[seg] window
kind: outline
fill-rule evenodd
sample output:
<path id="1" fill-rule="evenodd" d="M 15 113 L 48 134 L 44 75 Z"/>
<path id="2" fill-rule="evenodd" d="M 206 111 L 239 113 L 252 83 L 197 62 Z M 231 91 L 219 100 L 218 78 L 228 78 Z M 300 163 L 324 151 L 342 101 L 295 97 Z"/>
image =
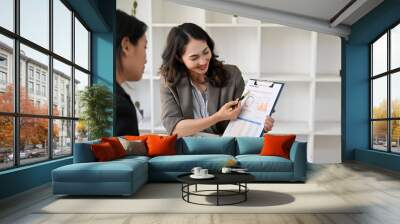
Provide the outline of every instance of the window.
<path id="1" fill-rule="evenodd" d="M 36 1 L 28 0 L 20 0 L 20 34 L 27 39 L 47 49 L 49 48 L 49 13 L 44 13 L 49 11 L 49 0 L 34 0 Z"/>
<path id="2" fill-rule="evenodd" d="M 88 32 L 79 20 L 75 18 L 75 53 L 75 60 L 77 64 L 86 69 L 90 68 L 89 67 L 89 34 Z"/>
<path id="3" fill-rule="evenodd" d="M 58 114 L 54 112 L 57 111 L 58 111 L 58 91 L 55 91 L 53 97 L 53 114 L 57 114 L 56 115 Z"/>
<path id="4" fill-rule="evenodd" d="M 65 89 L 64 85 L 67 83 L 72 84 L 72 70 L 71 66 L 69 66 L 55 59 L 53 61 L 54 66 L 53 77 L 54 77 L 53 90 L 55 94 L 53 98 L 54 98 L 53 103 L 53 107 L 58 105 L 60 102 L 64 103 L 64 96 L 68 97 L 69 104 L 72 104 L 72 90 L 70 89 Z M 72 116 L 72 108 L 68 107 L 70 108 L 66 108 L 65 113 L 60 113 L 64 116 Z M 53 114 L 58 114 L 61 112 L 59 108 L 55 109 L 57 110 L 53 110 Z"/>
<path id="5" fill-rule="evenodd" d="M 1 84 L 3 88 L 6 86 L 7 82 L 7 73 L 4 71 L 0 70 L 0 86 Z"/>
<path id="6" fill-rule="evenodd" d="M 0 3 L 0 8 L 2 9 L 0 15 L 0 26 L 11 31 L 15 30 L 14 29 L 13 16 L 14 18 L 14 12 L 13 8 L 14 0 L 1 0 Z"/>
<path id="7" fill-rule="evenodd" d="M 73 107 L 79 99 L 78 90 L 73 87 L 89 86 L 91 73 L 90 68 L 90 32 L 87 27 L 75 14 L 65 0 L 18 0 L 19 4 L 14 4 L 14 0 L 0 0 L 0 26 L 5 29 L 0 29 L 0 83 L 9 82 L 5 91 L 0 91 L 0 154 L 0 170 L 8 169 L 61 157 L 72 155 L 74 143 L 79 132 L 80 139 L 87 140 L 86 126 L 77 127 L 79 116 Z M 13 80 L 17 78 L 19 85 L 17 89 Z M 57 107 L 57 102 L 64 102 Z M 15 62 L 14 58 L 18 57 L 19 61 Z M 14 24 L 14 20 L 20 22 Z M 19 90 L 19 94 L 14 93 Z"/>
<path id="8" fill-rule="evenodd" d="M 6 68 L 7 66 L 7 56 L 2 54 L 0 54 L 0 67 Z"/>
<path id="9" fill-rule="evenodd" d="M 53 33 L 54 37 L 54 52 L 59 55 L 71 61 L 71 53 L 72 43 L 71 41 L 72 37 L 71 32 L 72 34 L 72 24 L 70 20 L 66 20 L 65 18 L 72 18 L 72 12 L 63 4 L 58 0 L 53 2 L 54 6 L 53 14 L 58 16 L 55 16 L 53 21 L 54 25 L 54 29 Z"/>
<path id="10" fill-rule="evenodd" d="M 1 84 L 0 88 L 4 91 L 7 84 L 7 56 L 3 54 L 0 54 L 0 86 Z"/>
<path id="11" fill-rule="evenodd" d="M 36 84 L 36 95 L 39 96 L 40 94 L 40 84 Z"/>
<path id="12" fill-rule="evenodd" d="M 370 77 L 371 87 L 370 93 L 371 97 L 371 114 L 370 118 L 371 126 L 371 142 L 370 144 L 372 149 L 394 153 L 400 153 L 400 23 L 398 25 L 388 30 L 370 45 L 371 59 L 371 73 Z"/>
<path id="13" fill-rule="evenodd" d="M 54 120 L 53 121 L 53 127 L 57 127 L 58 128 L 53 128 L 53 136 L 58 136 L 54 138 L 53 139 L 53 143 L 56 147 L 53 151 L 53 157 L 60 157 L 71 154 L 70 150 L 72 142 L 72 124 L 71 120 L 66 120 L 56 119 Z"/>
<path id="14" fill-rule="evenodd" d="M 4 121 L 8 121 L 8 117 L 2 117 L 1 115 L 6 115 L 6 113 L 12 113 L 14 110 L 14 85 L 13 80 L 14 72 L 11 65 L 9 66 L 5 61 L 6 59 L 10 59 L 14 57 L 14 44 L 13 39 L 5 36 L 0 33 L 0 55 L 2 63 L 0 62 L 3 66 L 0 66 L 0 72 L 2 77 L 1 80 L 2 84 L 0 84 L 0 123 Z M 6 143 L 2 144 L 0 140 L 0 148 L 7 146 L 7 147 L 11 147 L 11 142 L 10 144 Z M 12 126 L 9 126 L 9 129 L 2 129 L 10 132 Z M 5 2 L 1 1 L 0 6 Z M 1 159 L 0 161 L 0 170 L 1 168 Z M 3 15 L 0 15 L 1 19 Z M 7 62 L 10 63 L 10 61 Z M 13 149 L 7 149 L 12 150 Z"/>
<path id="15" fill-rule="evenodd" d="M 79 117 L 81 112 L 81 108 L 79 106 L 79 96 L 80 92 L 84 90 L 87 85 L 88 87 L 89 83 L 89 75 L 78 70 L 76 70 L 75 73 L 75 116 L 78 117 Z"/>
<path id="16" fill-rule="evenodd" d="M 33 68 L 34 67 L 30 66 L 29 67 L 28 75 L 30 80 L 33 80 L 34 79 L 34 75 Z"/>
<path id="17" fill-rule="evenodd" d="M 40 70 L 37 69 L 36 72 L 36 80 L 39 81 L 40 81 Z"/>
<path id="18" fill-rule="evenodd" d="M 46 97 L 46 86 L 42 85 L 42 96 Z"/>
<path id="19" fill-rule="evenodd" d="M 28 84 L 28 92 L 29 94 L 33 94 L 34 92 L 34 85 L 32 81 L 29 81 Z"/>
<path id="20" fill-rule="evenodd" d="M 0 72 L 0 84 L 5 85 L 7 84 L 7 74 L 5 72 L 1 71 Z"/>
<path id="21" fill-rule="evenodd" d="M 42 77 L 41 81 L 42 79 L 42 82 L 46 82 L 46 74 L 44 73 L 43 72 L 41 77 Z"/>

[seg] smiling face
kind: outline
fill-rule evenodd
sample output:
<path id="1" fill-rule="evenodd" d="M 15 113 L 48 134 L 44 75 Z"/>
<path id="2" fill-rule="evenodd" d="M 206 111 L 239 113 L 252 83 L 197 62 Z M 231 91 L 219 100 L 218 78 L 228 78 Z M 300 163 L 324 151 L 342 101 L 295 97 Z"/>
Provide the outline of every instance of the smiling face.
<path id="1" fill-rule="evenodd" d="M 204 82 L 205 76 L 208 70 L 210 61 L 212 54 L 210 49 L 206 41 L 202 40 L 198 40 L 191 38 L 185 48 L 184 54 L 182 56 L 182 61 L 186 67 L 189 71 L 192 80 L 197 81 Z"/>

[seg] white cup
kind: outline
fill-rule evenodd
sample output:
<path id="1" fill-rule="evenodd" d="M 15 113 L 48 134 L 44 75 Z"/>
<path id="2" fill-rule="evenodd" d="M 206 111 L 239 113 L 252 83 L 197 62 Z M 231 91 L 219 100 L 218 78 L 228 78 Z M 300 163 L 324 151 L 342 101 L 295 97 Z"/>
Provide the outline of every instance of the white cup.
<path id="1" fill-rule="evenodd" d="M 200 173 L 202 169 L 202 167 L 194 167 L 195 168 L 192 168 L 191 172 L 195 175 L 197 175 L 198 176 L 202 174 Z"/>
<path id="2" fill-rule="evenodd" d="M 222 167 L 222 168 L 221 172 L 224 173 L 229 173 L 233 170 L 231 168 L 227 167 Z"/>
<path id="3" fill-rule="evenodd" d="M 208 174 L 208 169 L 201 169 L 200 172 L 200 176 L 207 176 Z"/>

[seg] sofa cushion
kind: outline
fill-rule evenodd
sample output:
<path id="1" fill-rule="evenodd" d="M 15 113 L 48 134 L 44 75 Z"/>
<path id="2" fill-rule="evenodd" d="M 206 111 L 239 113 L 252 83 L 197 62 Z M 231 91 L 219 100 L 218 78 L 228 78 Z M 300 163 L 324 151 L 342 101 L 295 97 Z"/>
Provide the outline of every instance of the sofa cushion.
<path id="1" fill-rule="evenodd" d="M 124 160 L 118 160 L 106 162 L 79 163 L 67 165 L 53 170 L 53 181 L 62 182 L 128 182 L 132 181 L 133 173 L 146 171 L 148 170 L 143 167 L 147 166 L 146 162 L 138 159 L 131 159 L 130 161 Z M 147 172 L 142 174 L 147 176 Z"/>
<path id="2" fill-rule="evenodd" d="M 236 138 L 237 146 L 236 151 L 236 155 L 253 154 L 259 154 L 263 146 L 264 140 L 264 138 L 260 137 L 238 137 Z"/>
<path id="3" fill-rule="evenodd" d="M 136 161 L 134 160 L 145 162 L 149 162 L 147 161 L 151 158 L 146 156 L 130 155 L 130 156 L 126 156 L 126 157 L 115 160 L 112 162 L 125 162 L 130 163 L 132 161 Z"/>
<path id="4" fill-rule="evenodd" d="M 94 144 L 98 144 L 102 141 L 98 140 L 94 140 L 92 141 L 91 141 L 75 143 L 74 151 L 73 156 L 73 162 L 76 163 L 94 162 L 97 160 L 96 159 L 92 151 L 91 150 L 91 145 Z"/>
<path id="5" fill-rule="evenodd" d="M 234 155 L 235 151 L 235 142 L 233 137 L 184 137 L 179 139 L 177 143 L 177 154 L 191 155 L 210 154 L 217 154 Z"/>
<path id="6" fill-rule="evenodd" d="M 53 180 L 60 182 L 109 182 L 124 182 L 131 181 L 132 170 L 133 171 L 132 167 L 125 164 L 120 163 L 102 162 L 96 163 L 84 163 L 72 164 L 53 170 Z"/>
<path id="7" fill-rule="evenodd" d="M 241 168 L 247 168 L 249 172 L 292 172 L 293 170 L 293 165 L 292 161 L 289 160 L 282 157 L 272 156 L 249 155 L 239 155 L 235 157 L 238 161 Z"/>
<path id="8" fill-rule="evenodd" d="M 192 167 L 202 167 L 208 169 L 212 172 L 218 171 L 225 165 L 227 161 L 231 159 L 236 159 L 230 155 L 220 155 L 210 154 L 208 155 L 184 155 L 164 156 L 154 157 L 149 160 L 149 170 L 153 172 L 156 171 L 171 172 L 169 171 L 180 172 L 191 172 Z"/>

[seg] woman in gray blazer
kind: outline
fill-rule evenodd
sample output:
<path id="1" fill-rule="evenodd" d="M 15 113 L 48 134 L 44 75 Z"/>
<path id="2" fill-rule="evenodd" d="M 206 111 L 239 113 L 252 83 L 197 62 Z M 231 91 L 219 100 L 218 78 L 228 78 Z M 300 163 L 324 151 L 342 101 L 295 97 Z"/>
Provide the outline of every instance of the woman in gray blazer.
<path id="1" fill-rule="evenodd" d="M 223 133 L 230 120 L 236 119 L 240 113 L 241 109 L 240 105 L 237 100 L 242 94 L 245 84 L 240 71 L 236 66 L 224 64 L 216 58 L 219 58 L 214 52 L 214 42 L 206 32 L 198 26 L 192 23 L 186 23 L 172 28 L 168 35 L 166 46 L 162 55 L 163 62 L 160 69 L 161 80 L 160 85 L 161 109 L 162 122 L 164 126 L 170 134 L 176 134 L 180 137 L 196 134 L 200 132 L 206 132 L 220 135 Z M 269 116 L 265 119 L 264 130 L 267 132 L 272 129 L 274 120 Z"/>

